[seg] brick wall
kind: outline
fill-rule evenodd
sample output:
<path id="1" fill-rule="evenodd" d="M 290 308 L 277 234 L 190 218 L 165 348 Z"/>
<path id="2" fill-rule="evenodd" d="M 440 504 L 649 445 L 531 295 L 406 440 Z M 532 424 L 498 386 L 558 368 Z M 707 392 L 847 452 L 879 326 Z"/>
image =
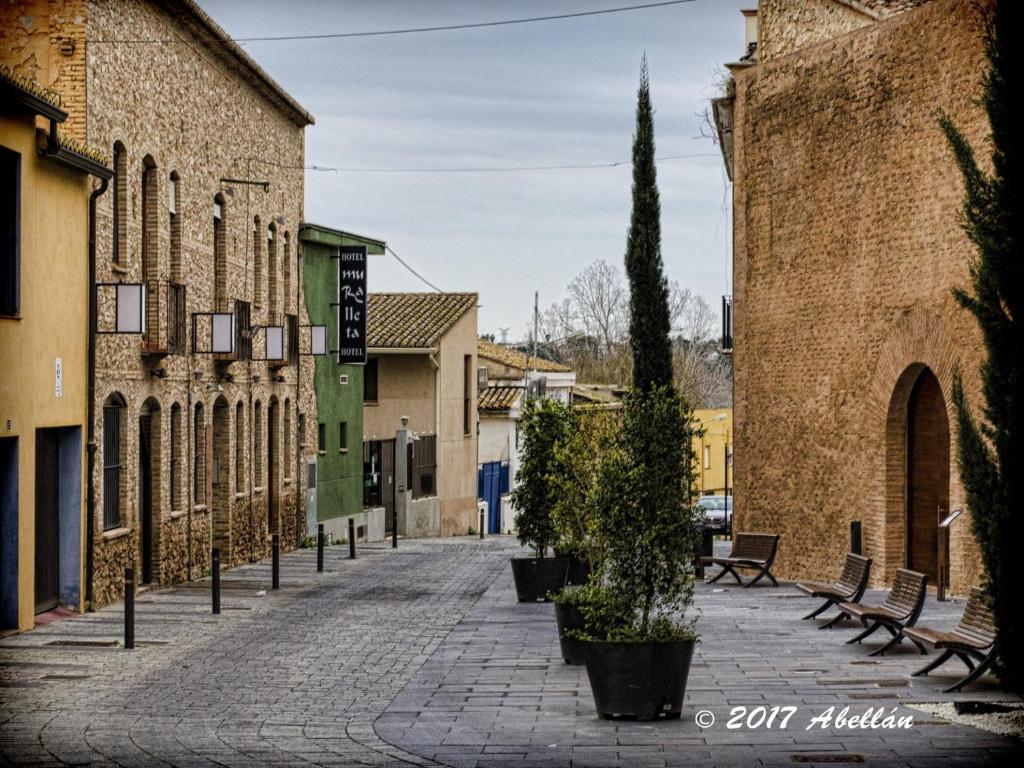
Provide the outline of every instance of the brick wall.
<path id="1" fill-rule="evenodd" d="M 865 553 L 875 559 L 874 581 L 879 584 L 905 563 L 907 405 L 912 387 L 926 366 L 937 377 L 950 426 L 949 455 L 956 456 L 950 392 L 953 367 L 961 363 L 970 402 L 979 407 L 980 334 L 973 319 L 954 304 L 949 287 L 966 284 L 971 247 L 956 221 L 963 185 L 936 120 L 938 109 L 951 114 L 977 148 L 983 147 L 988 125 L 977 103 L 984 60 L 978 17 L 969 1 L 939 0 L 826 42 L 736 72 L 735 179 L 735 457 L 737 528 L 782 532 L 778 569 L 784 577 L 834 578 L 849 545 L 849 521 L 863 520 Z M 966 514 L 952 528 L 951 589 L 962 594 L 982 577 L 978 553 Z M 953 465 L 948 492 L 950 507 L 963 507 L 965 497 Z"/>
<path id="2" fill-rule="evenodd" d="M 300 289 L 297 236 L 303 213 L 304 122 L 220 48 L 189 32 L 186 13 L 172 18 L 165 4 L 124 0 L 25 0 L 4 5 L 4 61 L 61 93 L 73 134 L 113 156 L 115 142 L 123 146 L 121 176 L 97 204 L 98 283 L 150 281 L 150 325 L 160 337 L 166 330 L 165 285 L 173 280 L 186 284 L 187 315 L 233 306 L 235 299 L 252 303 L 252 324 L 262 326 L 272 320 L 269 310 L 300 312 L 300 324 L 309 324 L 302 298 L 282 294 Z M 311 358 L 277 369 L 263 362 L 231 362 L 191 352 L 191 327 L 186 350 L 165 356 L 144 355 L 140 336 L 99 335 L 97 342 L 96 431 L 102 436 L 102 403 L 115 391 L 125 399 L 122 526 L 104 532 L 100 514 L 95 525 L 95 598 L 98 605 L 120 597 L 123 566 L 139 563 L 139 413 L 147 400 L 162 428 L 154 431 L 162 460 L 154 467 L 157 581 L 168 584 L 206 571 L 214 540 L 225 547 L 221 562 L 234 565 L 265 556 L 269 550 L 267 495 L 273 490 L 278 501 L 276 518 L 285 548 L 295 545 L 302 472 L 295 472 L 296 451 L 305 459 L 311 448 L 279 434 L 286 423 L 296 428 L 298 419 L 281 419 L 282 408 L 307 413 L 307 423 L 316 423 Z M 253 258 L 257 242 L 265 251 L 270 225 L 275 228 L 278 273 L 255 291 Z M 170 418 L 175 404 L 182 410 L 179 437 L 180 508 L 170 508 Z M 205 503 L 192 504 L 195 408 L 201 404 L 205 436 L 199 459 L 205 467 Z M 265 467 L 270 444 L 276 446 L 274 490 L 255 482 L 254 467 Z M 223 201 L 219 270 L 214 270 L 214 198 Z M 257 400 L 264 406 L 260 449 L 254 458 L 251 418 Z M 113 323 L 113 304 L 108 293 L 99 308 L 101 326 Z M 102 445 L 96 459 L 97 509 L 102 510 Z M 120 263 L 113 263 L 115 205 L 119 205 Z M 274 441 L 267 438 L 269 403 L 277 403 Z M 59 52 L 63 38 L 83 41 L 68 57 Z M 160 40 L 155 44 L 83 43 L 88 40 Z M 172 174 L 176 181 L 175 215 L 172 226 L 170 191 Z M 253 338 L 254 357 L 263 357 L 263 334 Z M 246 441 L 240 462 L 235 461 L 238 434 Z M 247 423 L 236 430 L 237 405 Z M 172 251 L 181 262 L 172 267 Z"/>

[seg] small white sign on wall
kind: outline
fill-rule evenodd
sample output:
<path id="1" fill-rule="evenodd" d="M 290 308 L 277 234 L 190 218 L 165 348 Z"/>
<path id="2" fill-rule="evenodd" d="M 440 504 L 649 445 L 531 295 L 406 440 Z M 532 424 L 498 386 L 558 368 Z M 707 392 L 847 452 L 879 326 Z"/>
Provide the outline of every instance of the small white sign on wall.
<path id="1" fill-rule="evenodd" d="M 61 398 L 63 393 L 62 370 L 62 357 L 55 357 L 55 397 Z"/>

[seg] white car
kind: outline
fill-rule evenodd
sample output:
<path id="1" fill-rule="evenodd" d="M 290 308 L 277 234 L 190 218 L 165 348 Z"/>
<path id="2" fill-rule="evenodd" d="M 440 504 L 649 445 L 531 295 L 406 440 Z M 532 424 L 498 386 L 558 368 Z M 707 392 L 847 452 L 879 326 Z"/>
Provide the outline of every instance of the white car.
<path id="1" fill-rule="evenodd" d="M 696 507 L 703 513 L 705 528 L 712 531 L 721 532 L 727 532 L 731 525 L 733 511 L 732 496 L 706 495 L 699 497 Z"/>

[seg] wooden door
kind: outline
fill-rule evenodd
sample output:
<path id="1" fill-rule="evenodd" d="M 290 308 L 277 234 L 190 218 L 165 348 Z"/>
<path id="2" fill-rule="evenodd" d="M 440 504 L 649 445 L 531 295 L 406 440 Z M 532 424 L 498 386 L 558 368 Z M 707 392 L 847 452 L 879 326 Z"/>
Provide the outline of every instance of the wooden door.
<path id="1" fill-rule="evenodd" d="M 35 533 L 35 614 L 55 608 L 59 603 L 59 444 L 56 430 L 38 430 L 36 434 Z"/>
<path id="2" fill-rule="evenodd" d="M 945 404 L 939 383 L 931 371 L 925 369 L 920 376 L 911 393 L 908 409 L 907 450 L 908 464 L 907 481 L 907 566 L 911 569 L 928 575 L 930 584 L 936 584 L 937 574 L 938 521 L 940 513 L 949 512 L 949 426 Z"/>

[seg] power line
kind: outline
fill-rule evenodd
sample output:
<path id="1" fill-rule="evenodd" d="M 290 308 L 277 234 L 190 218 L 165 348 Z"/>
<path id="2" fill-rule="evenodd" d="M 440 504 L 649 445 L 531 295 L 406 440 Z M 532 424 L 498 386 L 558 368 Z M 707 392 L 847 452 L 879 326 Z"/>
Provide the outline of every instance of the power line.
<path id="1" fill-rule="evenodd" d="M 662 0 L 664 1 L 605 9 L 515 19 L 425 27 L 404 28 L 359 32 L 261 36 L 230 38 L 235 43 L 258 42 L 268 42 L 388 36 L 482 28 L 542 22 L 595 16 L 684 4 L 695 0 Z M 87 40 L 91 43 L 142 44 L 147 43 L 169 43 L 186 42 L 179 39 L 131 39 L 127 40 Z"/>
<path id="2" fill-rule="evenodd" d="M 430 287 L 435 291 L 439 293 L 445 293 L 441 289 L 424 277 L 399 256 L 390 246 L 385 244 L 386 250 L 403 266 L 411 273 L 424 283 Z"/>
<path id="3" fill-rule="evenodd" d="M 604 169 L 619 167 L 631 163 L 630 159 L 607 163 L 551 165 L 492 167 L 446 167 L 424 168 L 381 168 L 359 167 L 331 167 L 315 165 L 290 165 L 257 158 L 258 162 L 286 169 L 342 173 L 412 174 L 418 173 L 437 174 L 469 173 L 547 171 L 561 170 Z M 721 156 L 716 153 L 697 153 L 656 157 L 655 161 L 668 161 L 697 158 L 717 158 Z"/>

